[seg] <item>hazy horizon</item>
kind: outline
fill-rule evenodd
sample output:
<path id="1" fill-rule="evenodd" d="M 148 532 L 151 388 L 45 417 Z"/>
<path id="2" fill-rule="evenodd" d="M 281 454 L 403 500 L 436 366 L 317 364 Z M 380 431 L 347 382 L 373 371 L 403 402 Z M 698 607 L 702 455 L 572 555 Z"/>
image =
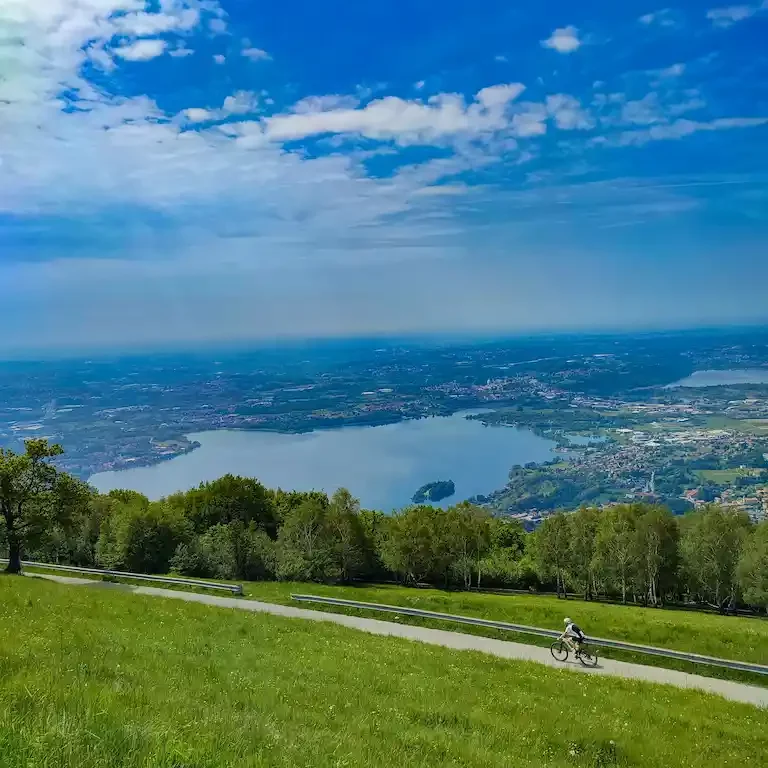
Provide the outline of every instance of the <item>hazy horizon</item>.
<path id="1" fill-rule="evenodd" d="M 338 344 L 352 344 L 371 345 L 378 343 L 401 343 L 414 346 L 437 347 L 442 345 L 457 346 L 464 344 L 489 344 L 519 340 L 535 340 L 549 337 L 560 339 L 587 337 L 608 338 L 698 334 L 703 333 L 728 333 L 742 329 L 749 332 L 768 330 L 768 320 L 750 324 L 706 325 L 667 327 L 604 328 L 513 330 L 490 332 L 447 331 L 430 333 L 417 333 L 322 336 L 291 336 L 185 342 L 159 342 L 154 345 L 142 345 L 74 347 L 25 348 L 14 352 L 0 348 L 0 363 L 50 361 L 92 357 L 96 360 L 112 358 L 129 358 L 149 355 L 246 353 L 279 349 L 310 347 Z"/>

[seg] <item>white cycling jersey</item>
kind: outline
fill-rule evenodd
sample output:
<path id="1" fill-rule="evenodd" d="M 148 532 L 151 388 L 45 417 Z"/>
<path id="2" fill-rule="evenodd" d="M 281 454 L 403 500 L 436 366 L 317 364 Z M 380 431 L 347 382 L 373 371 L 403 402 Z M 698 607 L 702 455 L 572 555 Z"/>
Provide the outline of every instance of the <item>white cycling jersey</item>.
<path id="1" fill-rule="evenodd" d="M 565 634 L 570 637 L 580 640 L 584 639 L 585 636 L 583 632 L 573 621 L 566 625 Z"/>

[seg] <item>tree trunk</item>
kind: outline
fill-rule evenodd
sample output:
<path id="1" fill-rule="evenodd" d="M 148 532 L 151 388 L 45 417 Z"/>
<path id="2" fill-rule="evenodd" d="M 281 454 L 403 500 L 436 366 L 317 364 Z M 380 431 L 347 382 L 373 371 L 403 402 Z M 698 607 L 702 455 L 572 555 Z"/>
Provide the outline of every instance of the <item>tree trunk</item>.
<path id="1" fill-rule="evenodd" d="M 21 543 L 16 533 L 9 532 L 8 537 L 9 561 L 5 571 L 8 573 L 17 574 L 21 573 Z"/>

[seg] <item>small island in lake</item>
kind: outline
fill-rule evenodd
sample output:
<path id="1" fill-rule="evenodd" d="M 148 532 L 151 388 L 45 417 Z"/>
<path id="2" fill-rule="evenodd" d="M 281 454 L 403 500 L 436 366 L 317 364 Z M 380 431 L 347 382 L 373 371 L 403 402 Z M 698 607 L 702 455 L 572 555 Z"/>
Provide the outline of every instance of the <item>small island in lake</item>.
<path id="1" fill-rule="evenodd" d="M 455 493 L 455 486 L 453 481 L 449 480 L 447 481 L 436 481 L 428 483 L 419 488 L 412 498 L 413 503 L 418 504 L 428 502 L 437 502 L 449 497 Z"/>

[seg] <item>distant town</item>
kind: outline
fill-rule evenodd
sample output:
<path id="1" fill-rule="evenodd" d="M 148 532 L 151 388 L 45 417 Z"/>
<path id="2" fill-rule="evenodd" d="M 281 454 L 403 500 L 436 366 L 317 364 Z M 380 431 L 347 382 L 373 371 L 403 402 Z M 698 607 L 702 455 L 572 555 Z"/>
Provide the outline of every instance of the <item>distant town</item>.
<path id="1" fill-rule="evenodd" d="M 456 344 L 415 341 L 328 342 L 244 351 L 0 364 L 0 445 L 19 448 L 26 437 L 46 437 L 66 447 L 61 466 L 85 479 L 98 472 L 155 464 L 195 450 L 199 445 L 187 435 L 214 429 L 239 429 L 294 433 L 356 425 L 372 426 L 481 408 L 470 417 L 493 427 L 516 426 L 556 441 L 556 458 L 546 463 L 511 467 L 507 484 L 472 499 L 502 514 L 518 517 L 530 528 L 555 509 L 573 509 L 585 504 L 611 504 L 633 499 L 658 500 L 680 512 L 717 499 L 737 507 L 756 520 L 768 516 L 768 332 L 764 329 L 629 336 L 558 336 Z M 696 372 L 717 371 L 713 381 L 687 377 Z"/>

